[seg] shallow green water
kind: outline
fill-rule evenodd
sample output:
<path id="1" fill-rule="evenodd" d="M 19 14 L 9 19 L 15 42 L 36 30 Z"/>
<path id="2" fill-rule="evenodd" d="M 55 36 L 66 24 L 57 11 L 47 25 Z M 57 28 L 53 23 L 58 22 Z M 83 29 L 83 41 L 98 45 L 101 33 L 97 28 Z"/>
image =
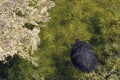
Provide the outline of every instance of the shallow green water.
<path id="1" fill-rule="evenodd" d="M 35 80 L 30 77 L 30 73 L 35 72 L 41 78 L 40 80 L 43 78 L 46 80 L 119 80 L 120 78 L 120 44 L 120 17 L 119 0 L 110 0 L 112 1 L 106 0 L 102 1 L 94 0 L 54 0 L 56 4 L 56 6 L 49 11 L 51 18 L 49 22 L 43 27 L 41 27 L 40 37 L 41 39 L 41 44 L 36 52 L 36 56 L 40 57 L 39 58 L 39 67 L 35 68 L 33 67 L 31 70 L 30 63 L 26 62 L 26 63 L 21 62 L 19 65 L 23 64 L 28 64 L 28 66 L 26 70 L 29 71 L 24 73 L 24 66 L 18 67 L 23 71 L 22 75 L 21 71 L 17 71 L 16 75 L 20 75 L 19 77 L 15 79 L 15 71 L 11 72 L 14 75 L 9 75 L 13 77 L 8 79 L 11 80 L 23 80 L 20 78 L 21 79 L 17 79 L 23 75 L 25 76 L 24 77 L 29 80 Z M 71 49 L 70 45 L 75 42 L 75 39 L 79 39 L 86 42 L 92 46 L 96 51 L 99 57 L 99 61 L 100 63 L 96 69 L 92 72 L 88 74 L 89 73 L 84 73 L 74 68 L 71 62 L 70 57 L 70 53 Z M 25 74 L 26 74 L 29 73 L 29 75 L 24 75 Z"/>

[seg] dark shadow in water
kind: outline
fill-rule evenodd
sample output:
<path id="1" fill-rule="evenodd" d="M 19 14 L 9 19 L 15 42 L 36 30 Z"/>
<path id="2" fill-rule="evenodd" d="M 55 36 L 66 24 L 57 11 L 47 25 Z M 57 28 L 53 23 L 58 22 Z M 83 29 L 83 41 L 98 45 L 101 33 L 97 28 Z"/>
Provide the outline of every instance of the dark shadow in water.
<path id="1" fill-rule="evenodd" d="M 13 58 L 9 56 L 8 58 L 7 56 L 7 62 L 5 63 L 1 61 L 0 64 L 0 80 L 14 80 L 12 79 L 17 80 L 25 80 L 29 75 L 29 79 L 31 80 L 32 78 L 30 75 L 31 71 L 29 71 L 33 68 L 31 63 L 26 60 L 25 60 L 21 58 L 17 55 L 13 55 L 15 56 Z"/>

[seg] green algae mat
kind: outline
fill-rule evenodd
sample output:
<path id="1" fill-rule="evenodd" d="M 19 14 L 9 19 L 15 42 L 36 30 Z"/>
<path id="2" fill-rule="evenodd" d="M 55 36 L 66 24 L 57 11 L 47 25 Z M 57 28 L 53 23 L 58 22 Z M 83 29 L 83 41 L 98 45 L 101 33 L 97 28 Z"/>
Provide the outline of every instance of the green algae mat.
<path id="1" fill-rule="evenodd" d="M 5 71 L 0 71 L 0 76 L 1 80 L 120 80 L 120 7 L 120 1 L 118 0 L 101 0 L 103 1 L 97 0 L 53 0 L 55 3 L 55 7 L 50 10 L 49 9 L 49 13 L 51 18 L 48 23 L 40 23 L 40 25 L 44 24 L 45 25 L 40 28 L 40 34 L 41 43 L 38 48 L 35 55 L 39 58 L 38 62 L 40 66 L 36 67 L 35 67 L 27 61 L 18 58 L 14 58 L 9 64 L 5 64 L 8 66 L 3 69 Z M 95 50 L 99 58 L 99 60 L 98 58 L 99 63 L 95 70 L 89 73 L 85 73 L 80 71 L 74 67 L 71 61 L 70 56 L 71 48 L 71 44 L 75 43 L 75 39 L 79 39 L 91 45 Z M 1 66 L 1 67 L 5 66 L 5 65 Z"/>

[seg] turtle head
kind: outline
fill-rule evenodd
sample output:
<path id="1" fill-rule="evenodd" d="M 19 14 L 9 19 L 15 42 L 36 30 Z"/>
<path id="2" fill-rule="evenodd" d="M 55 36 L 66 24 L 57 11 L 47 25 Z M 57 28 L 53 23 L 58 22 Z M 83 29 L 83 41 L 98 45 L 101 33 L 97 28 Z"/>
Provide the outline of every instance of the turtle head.
<path id="1" fill-rule="evenodd" d="M 83 42 L 79 40 L 81 39 L 75 39 L 75 43 L 71 44 L 71 47 L 74 48 L 74 47 L 79 45 Z"/>
<path id="2" fill-rule="evenodd" d="M 75 39 L 76 44 L 77 42 L 81 42 L 80 39 Z"/>

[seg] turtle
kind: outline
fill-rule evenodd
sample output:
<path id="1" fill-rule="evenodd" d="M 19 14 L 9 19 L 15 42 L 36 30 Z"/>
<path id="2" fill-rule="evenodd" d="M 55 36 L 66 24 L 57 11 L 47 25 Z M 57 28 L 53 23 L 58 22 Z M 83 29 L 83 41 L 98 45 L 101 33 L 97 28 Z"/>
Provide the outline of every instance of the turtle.
<path id="1" fill-rule="evenodd" d="M 98 64 L 98 57 L 96 51 L 91 47 L 93 46 L 91 46 L 87 43 L 83 41 L 80 41 L 78 38 L 75 43 L 75 44 L 72 45 L 71 58 L 71 60 L 75 68 L 79 69 L 80 71 L 89 73 L 90 72 L 94 70 Z"/>

